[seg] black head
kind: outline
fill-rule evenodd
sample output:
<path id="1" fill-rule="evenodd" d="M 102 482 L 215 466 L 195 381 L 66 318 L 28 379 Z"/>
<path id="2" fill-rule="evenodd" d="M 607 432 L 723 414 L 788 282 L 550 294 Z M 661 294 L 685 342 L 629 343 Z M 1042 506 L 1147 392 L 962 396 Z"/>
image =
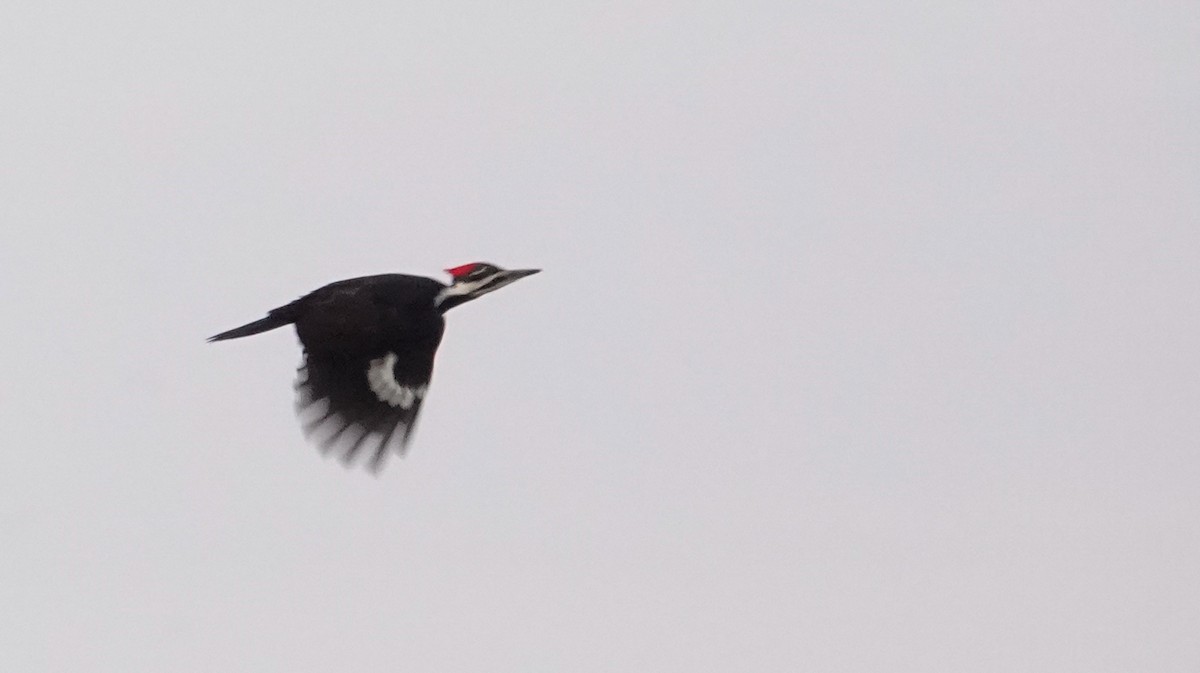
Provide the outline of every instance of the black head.
<path id="1" fill-rule="evenodd" d="M 538 273 L 541 269 L 528 269 L 506 270 L 487 262 L 477 262 L 446 269 L 453 279 L 453 283 L 439 293 L 436 303 L 440 310 L 444 311 L 510 284 L 524 277 Z"/>

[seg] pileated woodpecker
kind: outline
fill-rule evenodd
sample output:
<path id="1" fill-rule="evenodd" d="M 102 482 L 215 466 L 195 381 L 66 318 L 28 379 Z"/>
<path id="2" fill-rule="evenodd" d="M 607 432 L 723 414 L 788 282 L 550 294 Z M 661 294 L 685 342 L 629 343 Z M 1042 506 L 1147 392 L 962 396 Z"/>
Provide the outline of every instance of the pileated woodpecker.
<path id="1" fill-rule="evenodd" d="M 535 273 L 539 269 L 505 270 L 488 263 L 471 263 L 445 270 L 453 277 L 450 286 L 430 278 L 398 274 L 368 276 L 331 283 L 268 313 L 268 317 L 208 338 L 210 342 L 245 337 L 294 323 L 305 354 L 296 382 L 296 409 L 305 433 L 326 452 L 338 446 L 347 464 L 363 448 L 374 450 L 369 466 L 376 472 L 391 448 L 403 456 L 430 381 L 435 353 L 443 336 L 445 311 Z"/>

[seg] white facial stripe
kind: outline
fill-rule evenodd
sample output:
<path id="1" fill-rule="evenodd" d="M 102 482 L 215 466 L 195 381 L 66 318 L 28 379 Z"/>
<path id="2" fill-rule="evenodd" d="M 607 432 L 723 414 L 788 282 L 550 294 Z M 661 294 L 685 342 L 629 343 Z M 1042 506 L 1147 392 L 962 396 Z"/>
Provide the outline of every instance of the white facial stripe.
<path id="1" fill-rule="evenodd" d="M 436 297 L 434 302 L 435 306 L 439 306 L 447 299 L 454 296 L 469 295 L 481 284 L 477 282 L 462 282 L 450 285 L 440 290 Z"/>
<path id="2" fill-rule="evenodd" d="M 384 357 L 375 359 L 370 362 L 367 372 L 367 379 L 371 389 L 379 400 L 395 407 L 399 407 L 406 410 L 411 408 L 427 393 L 427 386 L 423 385 L 417 387 L 400 384 L 395 378 L 394 367 L 397 361 L 397 356 L 392 352 L 388 352 Z"/>
<path id="3" fill-rule="evenodd" d="M 466 295 L 473 297 L 488 293 L 505 286 L 516 280 L 520 277 L 504 277 L 504 271 L 498 270 L 496 272 L 479 279 L 458 281 L 440 291 L 434 300 L 435 306 L 440 306 L 449 297 Z"/>

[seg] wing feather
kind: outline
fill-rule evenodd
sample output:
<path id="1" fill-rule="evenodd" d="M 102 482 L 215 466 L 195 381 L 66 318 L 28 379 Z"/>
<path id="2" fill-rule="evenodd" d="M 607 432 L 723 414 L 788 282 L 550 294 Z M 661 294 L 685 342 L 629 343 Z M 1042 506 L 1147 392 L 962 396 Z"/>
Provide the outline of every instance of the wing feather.
<path id="1" fill-rule="evenodd" d="M 304 363 L 298 370 L 296 385 L 296 408 L 305 436 L 325 453 L 334 453 L 349 465 L 361 451 L 370 456 L 367 463 L 374 472 L 381 469 L 387 454 L 392 451 L 404 455 L 418 416 L 428 384 L 428 373 L 418 381 L 405 380 L 407 372 L 395 358 L 387 362 L 391 380 L 410 397 L 400 400 L 408 404 L 396 404 L 396 396 L 391 396 L 391 403 L 371 386 L 372 364 L 378 369 L 380 358 L 360 358 L 355 361 L 306 354 Z"/>

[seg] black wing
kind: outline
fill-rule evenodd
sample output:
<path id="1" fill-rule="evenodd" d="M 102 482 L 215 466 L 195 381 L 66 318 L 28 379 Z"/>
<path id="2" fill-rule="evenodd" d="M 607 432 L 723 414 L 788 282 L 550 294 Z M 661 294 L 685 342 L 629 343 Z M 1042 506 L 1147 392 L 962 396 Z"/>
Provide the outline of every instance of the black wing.
<path id="1" fill-rule="evenodd" d="M 406 377 L 396 356 L 390 351 L 377 358 L 348 361 L 306 354 L 304 364 L 298 369 L 296 407 L 305 435 L 325 452 L 337 452 L 347 464 L 364 450 L 370 457 L 370 469 L 377 471 L 390 450 L 403 455 L 414 428 L 429 383 L 432 361 L 425 376 Z"/>
<path id="2" fill-rule="evenodd" d="M 434 357 L 445 323 L 431 301 L 442 286 L 433 280 L 406 276 L 384 276 L 346 281 L 325 287 L 304 298 L 303 316 L 295 323 L 306 352 L 304 362 L 298 370 L 296 408 L 305 434 L 325 452 L 338 452 L 347 464 L 363 451 L 370 455 L 370 468 L 377 471 L 390 450 L 403 454 L 411 435 L 431 378 Z"/>

